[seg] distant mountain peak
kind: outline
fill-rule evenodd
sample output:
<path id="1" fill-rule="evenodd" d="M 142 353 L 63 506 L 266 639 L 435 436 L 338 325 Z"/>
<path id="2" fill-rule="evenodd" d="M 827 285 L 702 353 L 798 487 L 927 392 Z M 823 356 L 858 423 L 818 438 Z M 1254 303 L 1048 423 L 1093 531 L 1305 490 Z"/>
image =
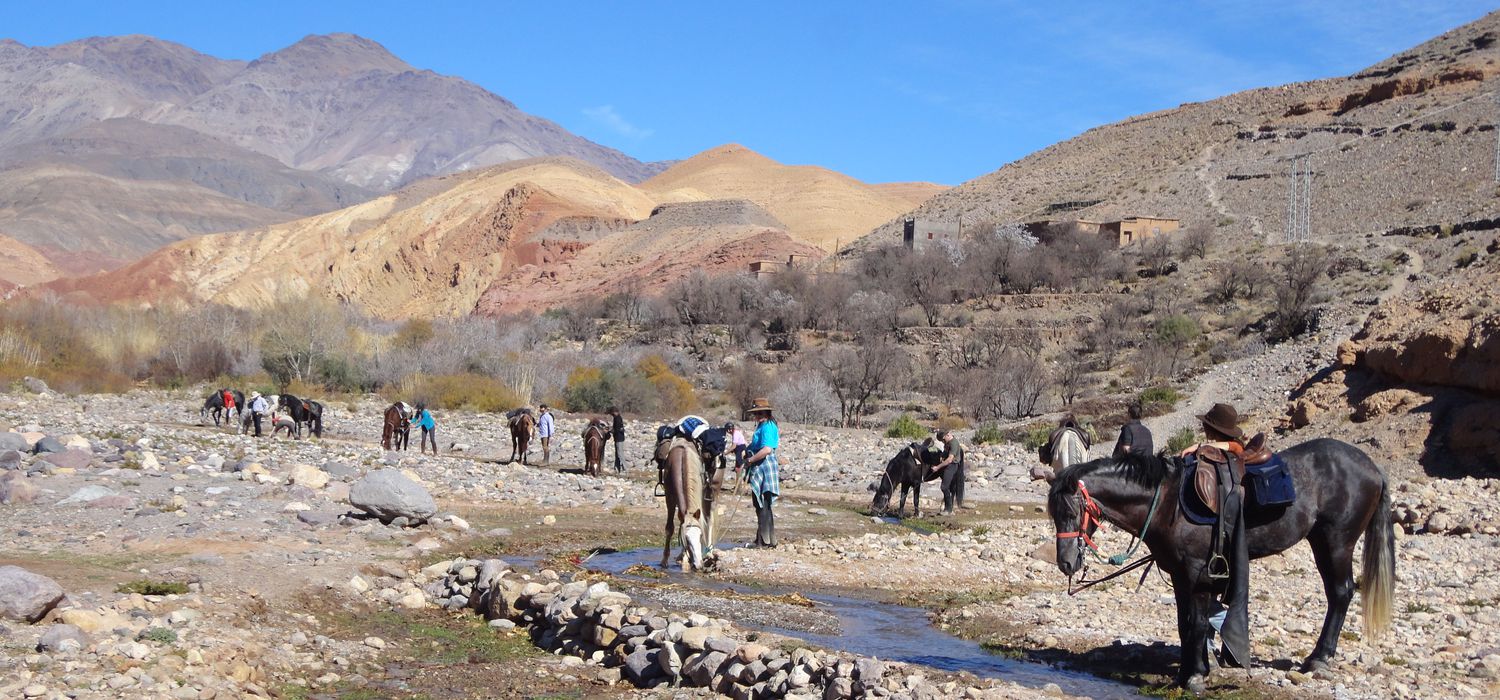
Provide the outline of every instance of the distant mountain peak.
<path id="1" fill-rule="evenodd" d="M 295 69 L 340 76 L 371 71 L 398 73 L 414 70 L 411 66 L 398 58 L 378 42 L 350 33 L 333 33 L 320 35 L 308 35 L 290 46 L 265 55 L 252 62 L 250 66 L 284 65 Z"/>

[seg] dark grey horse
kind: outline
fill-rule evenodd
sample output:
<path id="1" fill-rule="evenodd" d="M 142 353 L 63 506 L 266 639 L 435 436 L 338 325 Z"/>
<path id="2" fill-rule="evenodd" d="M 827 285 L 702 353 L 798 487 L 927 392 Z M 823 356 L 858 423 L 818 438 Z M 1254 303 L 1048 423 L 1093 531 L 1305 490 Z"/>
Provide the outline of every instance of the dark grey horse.
<path id="1" fill-rule="evenodd" d="M 1389 628 L 1395 581 L 1395 557 L 1388 482 L 1380 467 L 1358 448 L 1337 440 L 1322 438 L 1296 445 L 1279 453 L 1291 472 L 1298 496 L 1290 506 L 1259 512 L 1247 509 L 1244 519 L 1249 558 L 1256 559 L 1285 551 L 1303 540 L 1309 541 L 1324 587 L 1328 606 L 1319 640 L 1303 664 L 1304 670 L 1326 669 L 1336 653 L 1339 636 L 1354 591 L 1353 552 L 1360 535 L 1364 535 L 1362 601 L 1366 633 L 1374 639 Z M 1085 550 L 1079 532 L 1092 536 L 1095 524 L 1084 519 L 1085 499 L 1079 481 L 1086 478 L 1086 492 L 1103 519 L 1130 533 L 1140 533 L 1162 571 L 1170 576 L 1176 597 L 1182 656 L 1177 681 L 1194 692 L 1202 692 L 1208 671 L 1206 644 L 1212 631 L 1209 620 L 1213 586 L 1207 571 L 1212 527 L 1194 524 L 1179 513 L 1177 502 L 1183 471 L 1181 461 L 1152 455 L 1129 455 L 1119 460 L 1109 458 L 1072 465 L 1052 478 L 1048 507 L 1055 526 L 1058 567 L 1069 578 L 1084 568 Z M 1154 499 L 1161 505 L 1146 523 Z"/>
<path id="2" fill-rule="evenodd" d="M 939 462 L 932 460 L 935 455 L 940 462 L 940 453 L 928 451 L 923 443 L 914 442 L 902 449 L 889 460 L 877 486 L 870 510 L 877 514 L 888 514 L 889 502 L 896 488 L 900 486 L 900 498 L 896 515 L 903 518 L 908 491 L 913 494 L 913 517 L 920 517 L 920 494 L 922 482 L 938 480 L 943 472 L 930 469 Z"/>
<path id="3" fill-rule="evenodd" d="M 228 393 L 233 397 L 234 405 L 231 410 L 237 416 L 243 416 L 245 407 L 245 395 L 238 390 L 231 390 L 222 388 L 217 390 L 205 399 L 204 403 L 200 410 L 200 420 L 205 421 L 211 416 L 216 427 L 221 424 L 221 417 L 225 424 L 229 424 L 231 417 L 230 412 L 225 410 L 224 393 Z"/>

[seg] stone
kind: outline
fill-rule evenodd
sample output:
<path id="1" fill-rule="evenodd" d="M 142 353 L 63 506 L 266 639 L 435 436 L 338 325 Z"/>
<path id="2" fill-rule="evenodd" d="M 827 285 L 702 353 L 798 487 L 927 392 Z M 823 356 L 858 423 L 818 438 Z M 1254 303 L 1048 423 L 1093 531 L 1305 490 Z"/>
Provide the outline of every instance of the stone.
<path id="1" fill-rule="evenodd" d="M 709 638 L 720 633 L 720 630 L 714 627 L 690 627 L 683 631 L 680 638 L 681 643 L 691 649 L 701 651 L 707 649 L 707 643 Z"/>
<path id="2" fill-rule="evenodd" d="M 826 700 L 845 699 L 853 697 L 853 684 L 851 679 L 842 677 L 835 679 L 826 685 L 823 697 Z"/>
<path id="3" fill-rule="evenodd" d="M 695 687 L 710 687 L 714 676 L 718 669 L 728 657 L 725 653 L 711 651 L 702 654 L 698 654 L 692 657 L 683 666 L 682 671 Z"/>
<path id="4" fill-rule="evenodd" d="M 0 451 L 31 452 L 34 448 L 34 443 L 20 433 L 7 431 L 9 432 L 0 432 Z"/>
<path id="5" fill-rule="evenodd" d="M 70 624 L 55 624 L 42 635 L 36 647 L 38 652 L 64 651 L 65 642 L 71 642 L 72 651 L 76 651 L 88 646 L 92 641 L 87 634 L 78 627 Z"/>
<path id="6" fill-rule="evenodd" d="M 657 658 L 658 650 L 641 647 L 624 658 L 624 672 L 627 678 L 638 685 L 643 685 L 662 674 Z"/>
<path id="7" fill-rule="evenodd" d="M 751 662 L 759 659 L 766 654 L 769 650 L 767 646 L 757 643 L 752 642 L 741 645 L 735 652 L 735 657 L 739 662 L 747 664 Z"/>
<path id="8" fill-rule="evenodd" d="M 720 636 L 710 636 L 706 642 L 706 648 L 710 650 L 730 654 L 734 653 L 738 647 L 738 643 L 732 639 Z"/>
<path id="9" fill-rule="evenodd" d="M 91 462 L 93 458 L 92 452 L 71 448 L 61 451 L 43 455 L 40 460 L 51 464 L 59 468 L 76 470 L 86 468 Z"/>
<path id="10" fill-rule="evenodd" d="M 24 376 L 22 382 L 22 384 L 26 390 L 32 393 L 46 395 L 52 393 L 52 391 L 44 380 L 30 376 Z"/>
<path id="11" fill-rule="evenodd" d="M 412 521 L 425 521 L 437 512 L 436 505 L 428 490 L 394 469 L 382 469 L 367 474 L 352 486 L 349 499 L 351 505 L 387 523 L 403 516 Z"/>
<path id="12" fill-rule="evenodd" d="M 378 650 L 382 650 L 386 648 L 386 644 L 384 640 L 378 637 L 371 636 L 364 639 L 363 642 L 364 645 Z"/>
<path id="13" fill-rule="evenodd" d="M 63 452 L 67 449 L 66 445 L 56 438 L 48 436 L 42 438 L 36 442 L 33 450 L 35 454 L 42 454 Z"/>
<path id="14" fill-rule="evenodd" d="M 89 485 L 76 490 L 73 494 L 58 502 L 57 505 L 87 504 L 101 498 L 117 495 L 115 491 L 104 486 L 100 485 Z"/>
<path id="15" fill-rule="evenodd" d="M 676 678 L 682 674 L 682 659 L 676 648 L 676 644 L 665 644 L 658 652 L 657 657 L 658 665 L 667 676 L 672 678 Z"/>
<path id="16" fill-rule="evenodd" d="M 32 623 L 41 619 L 62 601 L 65 594 L 61 586 L 51 579 L 16 566 L 2 566 L 0 570 L 0 618 Z"/>
<path id="17" fill-rule="evenodd" d="M 7 471 L 0 475 L 0 504 L 11 505 L 29 503 L 35 500 L 39 491 L 30 478 L 18 471 Z"/>
<path id="18" fill-rule="evenodd" d="M 885 664 L 876 659 L 870 658 L 861 658 L 856 661 L 855 679 L 863 682 L 866 688 L 873 688 L 885 672 Z"/>
<path id="19" fill-rule="evenodd" d="M 299 464 L 292 467 L 288 479 L 289 483 L 316 490 L 324 488 L 329 483 L 330 475 L 318 468 L 307 464 Z"/>
<path id="20" fill-rule="evenodd" d="M 20 469 L 23 458 L 21 451 L 10 449 L 0 451 L 0 470 L 12 471 Z M 0 433 L 0 437 L 7 434 Z"/>
<path id="21" fill-rule="evenodd" d="M 299 521 L 306 524 L 314 526 L 323 526 L 335 522 L 338 517 L 335 513 L 321 512 L 310 510 L 301 510 L 296 516 Z"/>

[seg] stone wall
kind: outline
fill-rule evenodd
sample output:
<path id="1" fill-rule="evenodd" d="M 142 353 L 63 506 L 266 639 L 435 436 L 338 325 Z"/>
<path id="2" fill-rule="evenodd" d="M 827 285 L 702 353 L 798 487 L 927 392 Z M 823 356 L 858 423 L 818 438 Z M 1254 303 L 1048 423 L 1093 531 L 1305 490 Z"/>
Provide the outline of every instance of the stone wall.
<path id="1" fill-rule="evenodd" d="M 414 577 L 426 580 L 421 589 L 437 605 L 449 610 L 475 610 L 485 615 L 493 628 L 525 630 L 539 647 L 555 654 L 574 656 L 609 668 L 619 668 L 621 678 L 643 688 L 663 684 L 708 688 L 735 698 L 787 697 L 807 699 L 873 697 L 933 698 L 958 696 L 992 698 L 1034 697 L 1040 692 L 992 681 L 985 687 L 967 687 L 954 682 L 936 683 L 900 663 L 800 647 L 770 646 L 753 641 L 754 633 L 744 633 L 727 620 L 653 609 L 634 603 L 629 595 L 611 589 L 606 581 L 590 582 L 585 573 L 574 574 L 569 582 L 548 569 L 536 574 L 517 571 L 500 559 L 475 560 L 461 558 L 429 566 Z"/>

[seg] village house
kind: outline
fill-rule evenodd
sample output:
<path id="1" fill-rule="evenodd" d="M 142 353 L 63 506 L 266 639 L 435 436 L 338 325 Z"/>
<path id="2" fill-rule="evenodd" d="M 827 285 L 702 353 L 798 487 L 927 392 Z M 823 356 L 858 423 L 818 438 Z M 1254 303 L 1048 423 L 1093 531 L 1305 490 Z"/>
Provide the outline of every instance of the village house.
<path id="1" fill-rule="evenodd" d="M 1180 228 L 1179 219 L 1150 217 L 1128 217 L 1117 221 L 1107 222 L 1100 225 L 1098 231 L 1100 235 L 1116 237 L 1118 247 L 1123 247 L 1132 244 L 1175 232 Z"/>
<path id="2" fill-rule="evenodd" d="M 750 262 L 748 266 L 748 272 L 754 279 L 763 279 L 792 268 L 807 267 L 812 260 L 810 256 L 803 254 L 789 254 L 785 261 L 777 260 L 759 260 Z"/>
<path id="3" fill-rule="evenodd" d="M 961 234 L 961 223 L 956 221 L 944 221 L 908 218 L 904 221 L 903 230 L 903 244 L 909 249 L 915 251 L 922 250 L 930 246 L 939 244 L 943 241 L 958 241 Z"/>

